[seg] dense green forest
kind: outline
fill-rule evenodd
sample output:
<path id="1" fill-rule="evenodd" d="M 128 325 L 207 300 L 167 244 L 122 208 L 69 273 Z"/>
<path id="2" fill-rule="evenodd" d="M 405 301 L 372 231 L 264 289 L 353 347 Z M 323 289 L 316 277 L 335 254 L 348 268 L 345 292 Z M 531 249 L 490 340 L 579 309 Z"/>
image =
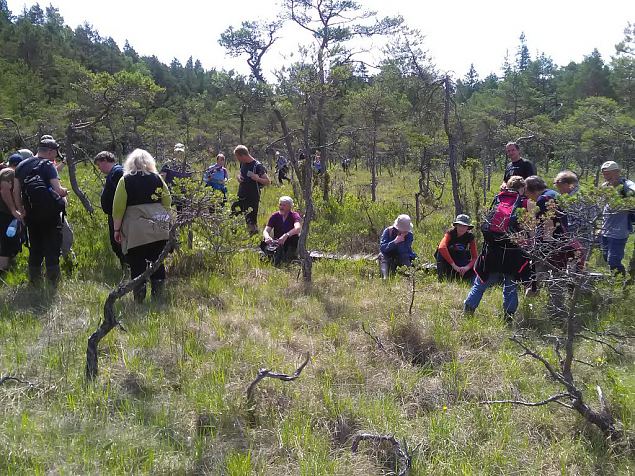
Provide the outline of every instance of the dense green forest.
<path id="1" fill-rule="evenodd" d="M 255 149 L 255 156 L 272 155 L 272 144 L 283 134 L 269 106 L 272 96 L 284 113 L 290 129 L 301 130 L 308 125 L 308 137 L 299 140 L 312 148 L 324 148 L 324 155 L 335 158 L 350 157 L 367 165 L 372 155 L 379 166 L 409 163 L 416 169 L 421 161 L 442 162 L 448 144 L 443 128 L 443 91 L 434 84 L 443 77 L 426 58 L 420 36 L 405 29 L 399 18 L 385 28 L 396 41 L 387 49 L 384 61 L 372 73 L 361 63 L 353 61 L 346 34 L 334 35 L 323 51 L 308 43 L 304 59 L 280 69 L 273 84 L 225 70 L 204 70 L 199 61 L 190 57 L 184 66 L 176 58 L 167 66 L 154 57 L 141 57 L 128 42 L 121 49 L 111 38 L 103 37 L 87 23 L 73 30 L 64 24 L 62 14 L 52 5 L 43 10 L 38 4 L 14 16 L 2 1 L 0 9 L 0 115 L 19 124 L 21 136 L 6 120 L 0 132 L 0 146 L 4 152 L 26 145 L 33 145 L 37 135 L 48 132 L 61 137 L 69 124 L 96 120 L 95 126 L 83 130 L 74 141 L 88 155 L 107 148 L 122 155 L 141 145 L 162 159 L 176 141 L 185 142 L 193 158 L 210 149 L 227 151 L 232 145 L 243 142 Z M 471 158 L 501 167 L 501 144 L 510 139 L 529 136 L 524 152 L 545 174 L 556 167 L 570 167 L 584 174 L 595 173 L 602 160 L 618 160 L 628 170 L 635 155 L 632 133 L 635 110 L 633 32 L 629 23 L 623 40 L 610 60 L 591 50 L 581 63 L 555 65 L 546 52 L 531 57 L 531 45 L 521 33 L 516 51 L 501 59 L 503 74 L 481 78 L 473 68 L 450 84 L 452 105 L 451 126 L 456 137 L 459 164 Z M 245 22 L 241 28 L 226 30 L 221 41 L 232 51 L 231 41 L 240 42 L 241 36 L 275 34 L 278 25 Z M 248 51 L 240 43 L 232 49 L 237 54 Z M 314 111 L 305 112 L 308 103 Z M 322 54 L 319 65 L 315 55 Z"/>

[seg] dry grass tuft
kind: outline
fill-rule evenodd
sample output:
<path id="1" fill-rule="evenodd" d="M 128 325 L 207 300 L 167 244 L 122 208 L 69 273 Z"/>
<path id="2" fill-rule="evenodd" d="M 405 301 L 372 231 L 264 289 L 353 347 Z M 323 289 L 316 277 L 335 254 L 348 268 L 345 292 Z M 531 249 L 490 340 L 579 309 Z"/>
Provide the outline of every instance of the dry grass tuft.
<path id="1" fill-rule="evenodd" d="M 407 319 L 396 324 L 391 331 L 391 337 L 399 354 L 403 360 L 417 366 L 434 366 L 448 360 L 449 354 L 448 350 L 439 345 L 420 323 L 413 319 Z"/>

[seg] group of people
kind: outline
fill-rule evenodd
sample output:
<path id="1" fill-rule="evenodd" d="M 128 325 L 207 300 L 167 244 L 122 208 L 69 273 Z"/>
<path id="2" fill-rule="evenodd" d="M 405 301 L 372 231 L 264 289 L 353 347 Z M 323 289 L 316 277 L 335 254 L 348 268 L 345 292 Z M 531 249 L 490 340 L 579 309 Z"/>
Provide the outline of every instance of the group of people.
<path id="1" fill-rule="evenodd" d="M 503 183 L 481 228 L 484 237 L 481 253 L 477 253 L 474 226 L 466 213 L 458 215 L 443 237 L 435 253 L 439 279 L 466 279 L 473 285 L 464 303 L 465 312 L 471 313 L 476 310 L 486 289 L 495 284 L 503 283 L 503 305 L 506 315 L 512 316 L 518 307 L 517 286 L 519 282 L 531 283 L 535 291 L 536 277 L 547 272 L 550 266 L 565 267 L 574 259 L 578 270 L 583 269 L 589 246 L 576 239 L 590 223 L 580 206 L 575 213 L 563 213 L 557 202 L 559 195 L 575 195 L 578 190 L 578 176 L 569 170 L 561 171 L 554 179 L 555 190 L 550 189 L 529 161 L 521 158 L 518 144 L 508 143 L 505 150 L 511 160 L 506 168 Z M 65 217 L 67 190 L 60 182 L 58 171 L 63 162 L 58 143 L 50 135 L 42 136 L 35 155 L 25 148 L 12 154 L 0 170 L 0 272 L 6 269 L 28 239 L 29 252 L 29 280 L 34 284 L 41 283 L 44 262 L 48 281 L 55 285 L 60 277 L 60 255 L 72 245 L 72 233 Z M 129 266 L 132 279 L 142 274 L 150 262 L 156 261 L 168 239 L 172 190 L 177 180 L 193 176 L 185 159 L 185 146 L 179 143 L 174 146 L 174 157 L 158 172 L 155 160 L 149 152 L 138 148 L 128 155 L 122 167 L 113 153 L 104 150 L 94 157 L 95 166 L 106 176 L 101 196 L 101 207 L 107 218 L 111 247 L 123 267 Z M 271 215 L 262 233 L 261 249 L 276 265 L 295 259 L 302 226 L 301 216 L 293 210 L 293 199 L 287 195 L 279 198 L 278 210 Z M 237 199 L 231 206 L 232 212 L 244 214 L 248 230 L 253 234 L 258 233 L 257 218 L 262 187 L 271 183 L 264 165 L 254 158 L 243 144 L 234 148 L 234 155 L 240 166 Z M 413 227 L 409 215 L 399 215 L 393 224 L 383 231 L 380 241 L 380 269 L 383 277 L 388 277 L 400 266 L 410 266 L 417 255 L 413 250 Z M 634 212 L 628 210 L 614 211 L 608 205 L 603 212 L 603 224 L 600 235 L 602 253 L 611 270 L 624 273 L 623 257 L 628 236 L 633 230 Z M 539 236 L 535 237 L 545 250 L 545 260 L 532 260 L 510 235 L 522 228 L 517 219 L 519 210 L 526 210 L 539 221 Z M 600 167 L 607 187 L 617 187 L 624 197 L 635 196 L 635 183 L 623 178 L 618 163 L 609 160 Z M 223 154 L 217 154 L 215 163 L 204 172 L 203 180 L 226 199 L 228 175 Z M 161 296 L 166 268 L 159 266 L 150 277 L 152 296 Z M 287 160 L 278 153 L 276 157 L 279 183 L 286 179 Z M 146 286 L 141 282 L 134 292 L 135 301 L 142 302 L 146 295 Z M 550 289 L 550 303 L 559 308 L 562 295 Z M 316 154 L 314 166 L 320 167 L 320 157 Z M 182 204 L 177 201 L 174 205 L 178 213 Z"/>
<path id="2" fill-rule="evenodd" d="M 545 180 L 537 175 L 532 163 L 520 157 L 519 145 L 510 141 L 506 146 L 506 153 L 511 160 L 505 169 L 504 180 L 481 226 L 483 240 L 482 253 L 478 254 L 470 216 L 463 214 L 458 215 L 441 240 L 435 253 L 439 279 L 463 279 L 473 284 L 464 302 L 464 311 L 470 315 L 476 310 L 486 290 L 493 285 L 503 284 L 503 311 L 509 319 L 516 312 L 518 305 L 517 283 L 524 283 L 528 286 L 527 295 L 536 294 L 538 283 L 544 283 L 549 293 L 549 313 L 557 317 L 563 315 L 566 294 L 553 276 L 553 270 L 565 270 L 572 265 L 577 272 L 584 269 L 594 235 L 593 224 L 597 215 L 601 214 L 602 224 L 599 234 L 600 250 L 611 271 L 625 274 L 623 260 L 627 241 L 635 222 L 635 211 L 622 208 L 615 209 L 608 204 L 600 212 L 592 204 L 574 203 L 563 206 L 559 200 L 559 196 L 573 196 L 579 191 L 578 176 L 570 170 L 560 171 L 553 180 L 554 189 L 549 188 Z M 380 269 L 383 277 L 387 277 L 400 265 L 410 266 L 416 255 L 412 250 L 412 226 L 408 215 L 399 215 L 392 226 L 385 229 L 380 240 Z M 605 181 L 602 187 L 615 187 L 622 197 L 635 197 L 635 183 L 623 177 L 619 165 L 613 161 L 606 161 L 600 168 Z M 533 222 L 532 246 L 519 247 L 518 239 L 522 238 L 523 226 L 519 219 L 523 209 Z"/>

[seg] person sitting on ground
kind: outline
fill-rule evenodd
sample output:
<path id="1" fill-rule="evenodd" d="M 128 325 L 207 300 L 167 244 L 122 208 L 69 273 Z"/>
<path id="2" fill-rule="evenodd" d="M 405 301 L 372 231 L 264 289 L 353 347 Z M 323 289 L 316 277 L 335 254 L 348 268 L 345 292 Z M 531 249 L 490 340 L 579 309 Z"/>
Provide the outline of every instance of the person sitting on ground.
<path id="1" fill-rule="evenodd" d="M 227 189 L 226 184 L 229 179 L 228 172 L 225 166 L 226 160 L 224 154 L 220 153 L 216 156 L 216 163 L 208 168 L 204 173 L 203 179 L 206 184 L 216 190 L 223 192 L 223 199 L 226 200 L 227 194 Z"/>
<path id="2" fill-rule="evenodd" d="M 493 203 L 481 228 L 484 236 L 483 248 L 474 266 L 475 278 L 471 289 L 464 302 L 464 312 L 469 315 L 473 314 L 480 303 L 485 292 L 489 287 L 502 282 L 503 286 L 503 305 L 504 315 L 507 320 L 511 320 L 518 307 L 517 281 L 530 282 L 531 277 L 529 261 L 520 248 L 512 240 L 508 234 L 518 231 L 516 211 L 520 208 L 527 208 L 527 201 L 524 197 L 525 187 L 525 180 L 519 176 L 513 176 L 507 181 L 505 190 L 498 194 Z"/>
<path id="3" fill-rule="evenodd" d="M 410 217 L 405 214 L 401 214 L 395 220 L 392 226 L 386 228 L 383 232 L 380 241 L 380 252 L 379 256 L 380 270 L 383 279 L 387 278 L 395 273 L 398 266 L 412 266 L 412 262 L 417 256 L 412 249 L 413 238 L 413 228 Z"/>
<path id="4" fill-rule="evenodd" d="M 0 169 L 0 272 L 6 271 L 9 267 L 11 260 L 21 251 L 22 245 L 22 233 L 17 231 L 12 234 L 6 232 L 14 220 L 17 220 L 16 224 L 18 229 L 22 227 L 22 216 L 15 203 L 13 196 L 13 190 L 15 174 L 15 169 L 23 159 L 19 153 L 14 153 L 8 159 L 6 167 Z"/>
<path id="5" fill-rule="evenodd" d="M 274 265 L 278 265 L 282 263 L 291 261 L 297 257 L 297 250 L 299 238 L 301 231 L 301 218 L 300 214 L 292 210 L 293 206 L 293 201 L 291 197 L 282 195 L 279 199 L 279 210 L 271 215 L 266 226 L 263 231 L 263 240 L 260 245 L 261 249 L 272 261 Z"/>
<path id="6" fill-rule="evenodd" d="M 171 203 L 169 188 L 157 171 L 155 159 L 145 150 L 137 149 L 128 155 L 124 163 L 124 175 L 119 181 L 114 196 L 112 212 L 115 240 L 120 243 L 131 272 L 131 279 L 138 277 L 146 270 L 148 263 L 156 261 L 164 248 L 169 236 L 169 210 Z M 163 263 L 150 277 L 152 298 L 161 298 L 166 275 Z M 135 302 L 140 303 L 146 299 L 146 283 L 144 282 L 133 291 Z"/>
<path id="7" fill-rule="evenodd" d="M 474 276 L 473 267 L 478 257 L 475 238 L 471 230 L 475 227 L 471 224 L 469 215 L 463 214 L 459 214 L 453 223 L 453 227 L 448 230 L 441 241 L 435 254 L 437 265 L 437 273 L 439 281 L 446 279 L 463 279 L 471 282 Z"/>

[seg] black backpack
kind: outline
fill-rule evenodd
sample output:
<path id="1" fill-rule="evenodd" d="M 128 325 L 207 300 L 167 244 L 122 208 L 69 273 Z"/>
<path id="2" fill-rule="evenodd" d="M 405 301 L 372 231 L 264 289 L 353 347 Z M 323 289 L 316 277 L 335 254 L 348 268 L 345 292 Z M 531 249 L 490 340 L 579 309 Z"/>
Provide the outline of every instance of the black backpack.
<path id="1" fill-rule="evenodd" d="M 31 225 L 36 224 L 46 226 L 50 226 L 60 223 L 61 218 L 61 214 L 65 212 L 65 201 L 52 188 L 40 175 L 40 167 L 53 163 L 47 160 L 42 160 L 29 172 L 22 182 L 22 195 L 26 212 L 26 223 Z"/>

